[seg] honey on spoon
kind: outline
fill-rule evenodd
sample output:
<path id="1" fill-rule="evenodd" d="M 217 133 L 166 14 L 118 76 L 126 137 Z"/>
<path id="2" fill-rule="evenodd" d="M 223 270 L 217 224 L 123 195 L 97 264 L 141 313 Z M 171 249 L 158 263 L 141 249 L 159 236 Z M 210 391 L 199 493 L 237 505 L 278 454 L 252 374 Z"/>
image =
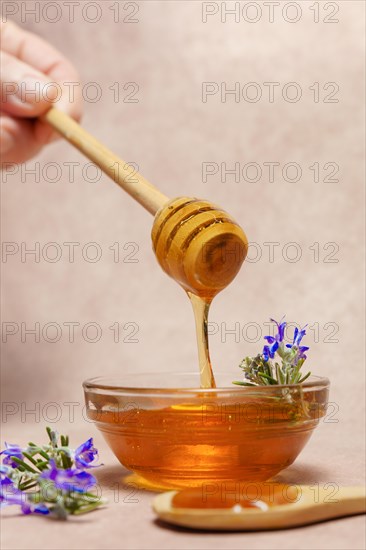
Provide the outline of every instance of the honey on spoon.
<path id="1" fill-rule="evenodd" d="M 251 531 L 271 529 L 279 529 L 304 525 L 346 516 L 364 514 L 366 509 L 366 495 L 364 487 L 338 487 L 335 492 L 333 486 L 329 492 L 329 487 L 337 484 L 326 483 L 318 488 L 318 495 L 315 491 L 315 485 L 288 485 L 267 482 L 269 483 L 228 484 L 223 490 L 219 491 L 219 484 L 193 489 L 187 489 L 180 492 L 167 492 L 155 497 L 153 504 L 153 509 L 161 519 L 173 524 L 195 529 L 231 531 Z"/>
<path id="2" fill-rule="evenodd" d="M 52 107 L 42 118 L 98 166 L 146 209 L 155 216 L 152 232 L 153 247 L 158 261 L 163 270 L 174 279 L 185 289 L 192 303 L 195 318 L 201 388 L 211 388 L 216 387 L 209 354 L 207 327 L 208 312 L 213 297 L 230 283 L 238 272 L 247 254 L 248 242 L 243 231 L 230 215 L 209 202 L 192 198 L 182 197 L 170 200 L 137 172 L 131 180 L 127 164 L 99 142 L 68 116 Z"/>

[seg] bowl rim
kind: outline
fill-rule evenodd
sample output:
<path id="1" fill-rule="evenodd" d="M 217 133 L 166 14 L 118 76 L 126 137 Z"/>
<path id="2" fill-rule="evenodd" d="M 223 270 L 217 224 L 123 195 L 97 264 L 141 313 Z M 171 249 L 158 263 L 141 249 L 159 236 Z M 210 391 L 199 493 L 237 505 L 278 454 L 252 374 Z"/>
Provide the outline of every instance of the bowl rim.
<path id="1" fill-rule="evenodd" d="M 255 386 L 246 386 L 236 385 L 212 388 L 190 387 L 180 387 L 172 385 L 171 387 L 159 387 L 155 386 L 145 387 L 134 385 L 121 384 L 124 378 L 131 377 L 131 379 L 146 376 L 164 376 L 174 378 L 186 376 L 197 376 L 197 372 L 171 373 L 157 372 L 159 373 L 125 373 L 117 377 L 100 376 L 87 379 L 82 384 L 84 391 L 95 390 L 102 392 L 113 392 L 117 394 L 125 393 L 134 394 L 162 394 L 167 395 L 171 394 L 175 396 L 179 394 L 208 394 L 241 393 L 260 392 L 264 394 L 273 392 L 284 389 L 301 389 L 307 391 L 312 391 L 329 388 L 330 384 L 330 380 L 326 377 L 311 375 L 303 384 L 294 384 Z M 218 373 L 217 378 L 224 375 L 224 373 Z M 116 383 L 104 383 L 109 382 L 116 381 Z"/>

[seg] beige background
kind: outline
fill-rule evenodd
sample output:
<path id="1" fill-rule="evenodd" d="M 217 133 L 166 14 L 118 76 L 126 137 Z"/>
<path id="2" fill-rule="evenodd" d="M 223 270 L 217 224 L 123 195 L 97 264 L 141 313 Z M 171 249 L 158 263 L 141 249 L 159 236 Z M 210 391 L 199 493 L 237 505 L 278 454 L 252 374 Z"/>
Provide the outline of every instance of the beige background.
<path id="1" fill-rule="evenodd" d="M 99 2 L 103 18 L 95 24 L 83 20 L 79 6 L 73 23 L 67 23 L 67 10 L 56 24 L 27 17 L 24 26 L 46 38 L 71 58 L 79 70 L 87 94 L 89 82 L 97 82 L 103 95 L 96 103 L 85 101 L 84 126 L 128 161 L 138 163 L 141 172 L 170 196 L 191 195 L 210 199 L 224 207 L 241 223 L 251 242 L 262 249 L 262 259 L 246 263 L 234 283 L 213 302 L 210 330 L 219 329 L 210 339 L 214 369 L 237 375 L 237 365 L 244 355 L 258 352 L 267 329 L 263 324 L 272 316 L 310 325 L 308 365 L 314 373 L 330 377 L 332 408 L 299 460 L 282 477 L 293 482 L 355 484 L 363 483 L 364 395 L 364 182 L 363 178 L 364 120 L 363 60 L 364 2 L 358 1 L 337 2 L 339 23 L 324 24 L 324 3 L 320 3 L 320 22 L 315 24 L 310 2 L 301 2 L 302 18 L 294 25 L 283 20 L 280 8 L 271 24 L 262 2 L 262 19 L 255 24 L 229 19 L 221 24 L 219 14 L 202 23 L 202 4 L 197 1 L 139 1 L 138 23 L 113 22 L 112 2 Z M 165 546 L 173 548 L 317 548 L 364 548 L 364 518 L 353 518 L 287 532 L 231 535 L 195 534 L 167 529 L 155 524 L 150 508 L 151 494 L 139 490 L 137 503 L 121 502 L 129 492 L 121 486 L 120 503 L 115 503 L 110 487 L 121 480 L 123 472 L 92 426 L 83 422 L 81 383 L 86 377 L 145 371 L 178 372 L 197 369 L 193 322 L 189 304 L 182 290 L 159 269 L 149 243 L 152 217 L 104 176 L 92 184 L 93 170 L 83 179 L 86 161 L 66 143 L 57 142 L 2 182 L 2 240 L 31 248 L 56 242 L 64 254 L 56 264 L 16 254 L 2 264 L 3 323 L 15 323 L 20 330 L 3 343 L 2 391 L 8 415 L 3 417 L 3 440 L 22 443 L 42 436 L 44 424 L 56 419 L 59 429 L 75 435 L 75 444 L 93 433 L 106 465 L 99 478 L 111 501 L 108 509 L 63 526 L 40 519 L 9 517 L 4 522 L 4 548 L 58 548 L 153 549 Z M 202 103 L 202 82 L 259 83 L 264 97 L 256 103 L 220 99 L 219 93 Z M 203 162 L 235 164 L 259 163 L 264 171 L 260 181 L 251 183 L 228 176 L 225 184 L 219 174 L 202 181 Z M 285 182 L 280 175 L 271 184 L 264 162 L 299 163 L 303 175 L 298 183 Z M 321 87 L 330 81 L 339 84 L 338 103 L 315 103 L 309 86 L 319 81 L 322 100 L 326 93 Z M 326 183 L 323 169 L 316 184 L 310 165 L 339 164 L 338 182 Z M 298 82 L 303 96 L 296 104 L 283 100 L 280 91 L 287 82 Z M 83 260 L 80 249 L 87 243 L 98 242 L 103 256 L 96 264 Z M 282 252 L 289 242 L 298 242 L 303 253 L 296 264 L 284 260 Z M 86 323 L 98 323 L 103 334 L 97 343 L 87 342 L 81 330 Z M 120 341 L 138 324 L 137 342 L 114 342 L 111 326 L 120 323 Z M 56 323 L 63 329 L 59 342 L 50 343 L 54 330 L 41 336 L 46 323 Z M 138 83 L 137 103 L 123 103 L 128 82 Z M 30 328 L 40 322 L 40 342 L 30 335 L 21 338 L 21 323 Z M 279 82 L 273 104 L 269 102 L 264 82 Z M 74 263 L 69 262 L 65 242 L 79 242 Z M 325 262 L 334 248 L 323 249 L 327 243 L 337 243 L 336 263 Z M 118 241 L 122 260 L 115 264 L 110 246 Z M 78 323 L 73 343 L 69 341 L 67 322 Z M 276 242 L 274 261 L 269 261 L 267 242 Z M 56 174 L 49 162 L 59 162 L 60 181 L 50 182 Z M 115 102 L 110 87 L 119 82 L 120 102 Z M 68 164 L 76 161 L 75 182 L 70 181 Z M 68 402 L 75 402 L 76 419 L 70 418 Z M 320 259 L 314 262 L 314 243 L 319 243 Z M 224 333 L 239 323 L 240 335 Z M 128 254 L 135 250 L 138 262 L 128 263 Z M 121 4 L 121 19 L 130 12 Z M 27 172 L 30 168 L 40 172 L 40 178 Z M 39 407 L 40 415 L 25 412 Z"/>

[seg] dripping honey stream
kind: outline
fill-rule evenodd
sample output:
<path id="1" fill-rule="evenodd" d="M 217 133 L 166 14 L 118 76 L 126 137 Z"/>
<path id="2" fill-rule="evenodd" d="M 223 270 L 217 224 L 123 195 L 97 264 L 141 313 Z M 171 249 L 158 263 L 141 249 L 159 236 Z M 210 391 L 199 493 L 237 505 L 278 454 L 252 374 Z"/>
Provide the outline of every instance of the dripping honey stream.
<path id="1" fill-rule="evenodd" d="M 241 228 L 227 212 L 207 201 L 188 197 L 180 197 L 168 202 L 156 215 L 152 231 L 152 239 L 155 255 L 162 269 L 184 288 L 191 302 L 195 320 L 201 388 L 216 388 L 215 381 L 210 359 L 207 326 L 209 309 L 213 298 L 231 282 L 239 270 L 247 252 L 247 239 Z"/>

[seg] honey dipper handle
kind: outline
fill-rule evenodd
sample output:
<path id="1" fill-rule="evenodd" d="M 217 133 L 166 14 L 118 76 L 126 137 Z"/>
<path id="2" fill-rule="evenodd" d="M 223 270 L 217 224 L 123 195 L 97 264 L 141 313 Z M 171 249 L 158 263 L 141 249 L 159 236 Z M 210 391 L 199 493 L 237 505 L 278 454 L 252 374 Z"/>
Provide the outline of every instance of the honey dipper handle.
<path id="1" fill-rule="evenodd" d="M 86 131 L 76 122 L 66 114 L 55 108 L 51 108 L 42 118 L 88 158 L 98 166 L 131 196 L 153 215 L 166 203 L 169 199 L 156 188 L 141 175 L 137 171 L 133 171 L 131 166 L 112 152 Z"/>

